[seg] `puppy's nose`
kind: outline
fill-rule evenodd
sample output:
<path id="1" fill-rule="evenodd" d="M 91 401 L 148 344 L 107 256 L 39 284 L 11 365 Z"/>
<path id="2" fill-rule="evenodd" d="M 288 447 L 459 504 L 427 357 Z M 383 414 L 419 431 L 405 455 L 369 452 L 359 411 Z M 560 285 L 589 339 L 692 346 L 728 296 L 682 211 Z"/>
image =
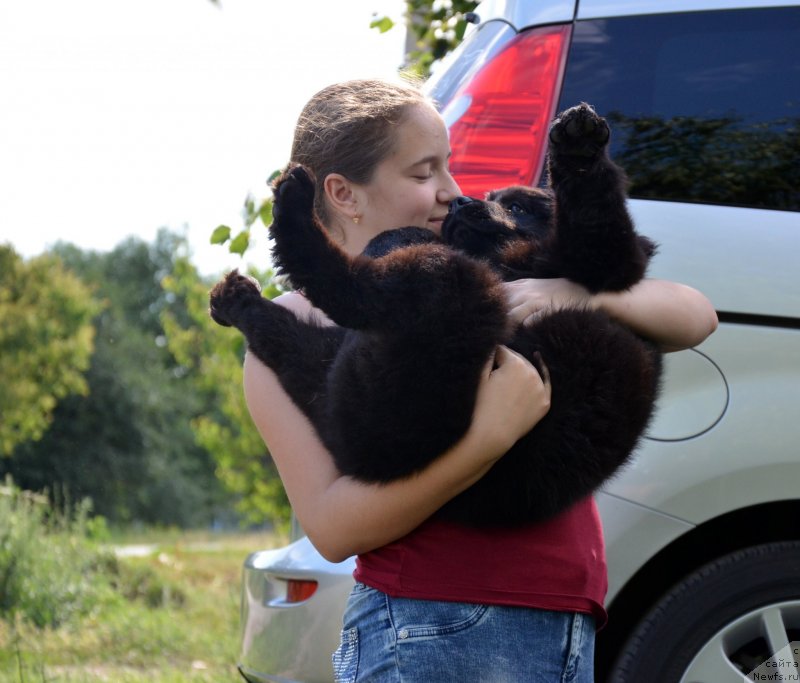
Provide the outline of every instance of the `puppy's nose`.
<path id="1" fill-rule="evenodd" d="M 464 196 L 460 196 L 450 201 L 450 210 L 455 211 L 463 206 L 472 202 L 473 201 L 470 197 Z"/>

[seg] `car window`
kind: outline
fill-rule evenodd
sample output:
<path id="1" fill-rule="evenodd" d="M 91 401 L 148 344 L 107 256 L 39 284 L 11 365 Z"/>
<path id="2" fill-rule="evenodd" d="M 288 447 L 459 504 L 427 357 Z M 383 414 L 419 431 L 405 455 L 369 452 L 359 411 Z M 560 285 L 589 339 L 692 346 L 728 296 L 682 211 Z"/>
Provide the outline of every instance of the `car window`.
<path id="1" fill-rule="evenodd" d="M 632 197 L 790 210 L 800 209 L 800 62 L 796 57 L 800 39 L 800 8 L 768 9 L 681 13 L 576 22 L 559 108 L 563 109 L 583 100 L 590 103 L 611 122 L 613 130 L 611 153 L 630 175 Z"/>

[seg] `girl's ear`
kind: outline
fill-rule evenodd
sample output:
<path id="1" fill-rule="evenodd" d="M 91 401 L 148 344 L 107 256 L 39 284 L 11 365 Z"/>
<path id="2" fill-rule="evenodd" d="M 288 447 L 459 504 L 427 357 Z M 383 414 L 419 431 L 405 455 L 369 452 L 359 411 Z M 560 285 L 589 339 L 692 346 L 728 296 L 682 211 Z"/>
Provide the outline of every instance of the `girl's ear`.
<path id="1" fill-rule="evenodd" d="M 337 173 L 329 173 L 325 179 L 323 185 L 327 202 L 329 206 L 337 215 L 342 216 L 349 220 L 352 220 L 360 215 L 358 205 L 358 193 L 352 182 L 342 175 Z"/>

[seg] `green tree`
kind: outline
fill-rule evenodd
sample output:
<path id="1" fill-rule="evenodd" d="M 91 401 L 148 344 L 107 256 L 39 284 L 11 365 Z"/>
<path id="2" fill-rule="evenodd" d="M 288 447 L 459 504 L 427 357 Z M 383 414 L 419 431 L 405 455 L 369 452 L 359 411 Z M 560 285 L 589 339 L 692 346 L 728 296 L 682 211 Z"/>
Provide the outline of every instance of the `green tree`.
<path id="1" fill-rule="evenodd" d="M 162 320 L 168 341 L 168 347 L 187 374 L 195 378 L 195 390 L 204 397 L 207 410 L 192 421 L 196 439 L 215 458 L 217 475 L 228 489 L 238 495 L 238 509 L 247 520 L 257 523 L 267 519 L 284 526 L 289 520 L 289 507 L 282 485 L 264 444 L 248 413 L 242 390 L 242 365 L 245 341 L 237 330 L 221 328 L 208 315 L 208 299 L 209 283 L 202 280 L 190 262 L 184 259 L 177 262 L 172 274 L 164 280 L 165 289 L 184 302 L 188 318 L 182 320 L 168 309 L 163 313 Z M 251 270 L 250 274 L 266 284 L 264 294 L 270 299 L 281 291 L 268 273 L 258 273 Z"/>
<path id="2" fill-rule="evenodd" d="M 406 0 L 405 26 L 408 33 L 406 63 L 406 70 L 424 77 L 429 75 L 432 64 L 441 59 L 458 45 L 463 38 L 468 24 L 468 15 L 477 7 L 477 0 Z M 389 18 L 384 16 L 374 18 L 371 26 L 383 33 L 394 28 L 394 22 Z"/>
<path id="3" fill-rule="evenodd" d="M 160 315 L 169 308 L 177 318 L 188 319 L 183 303 L 162 287 L 161 280 L 171 273 L 185 246 L 185 239 L 163 230 L 152 245 L 137 239 L 126 240 L 109 253 L 86 252 L 66 243 L 55 247 L 64 262 L 89 284 L 104 305 L 94 320 L 96 349 L 86 375 L 88 395 L 65 398 L 55 410 L 53 423 L 39 442 L 21 444 L 5 468 L 21 486 L 34 490 L 64 491 L 72 499 L 91 498 L 96 512 L 118 522 L 137 521 L 185 526 L 207 525 L 230 502 L 215 474 L 215 463 L 206 450 L 197 444 L 191 426 L 192 419 L 206 409 L 203 400 L 195 390 L 194 380 L 169 352 Z"/>
<path id="4" fill-rule="evenodd" d="M 216 409 L 198 417 L 193 424 L 197 439 L 217 460 L 217 473 L 227 488 L 239 496 L 238 510 L 247 520 L 257 523 L 267 519 L 284 528 L 289 522 L 290 510 L 284 489 L 270 456 L 249 415 L 242 392 L 242 364 L 244 352 L 244 339 L 238 331 L 222 328 L 212 321 L 208 313 L 208 284 L 201 281 L 191 263 L 185 262 L 165 284 L 170 291 L 187 302 L 190 320 L 181 323 L 168 313 L 163 320 L 169 341 L 169 347 L 177 359 L 191 372 L 200 377 L 203 391 L 219 398 Z M 227 225 L 219 225 L 211 235 L 211 244 L 227 245 L 229 251 L 243 256 L 249 247 L 251 233 L 255 225 L 262 230 L 272 223 L 272 202 L 270 198 L 257 199 L 248 195 L 242 209 L 243 228 L 233 237 L 233 230 Z M 259 272 L 251 267 L 248 273 L 262 283 L 264 296 L 271 299 L 282 291 L 270 270 Z M 268 180 L 269 184 L 280 172 L 275 170 Z"/>
<path id="5" fill-rule="evenodd" d="M 0 246 L 0 390 L 0 456 L 9 456 L 20 443 L 41 438 L 51 421 L 54 409 L 60 400 L 71 394 L 86 394 L 88 386 L 84 376 L 92 352 L 93 332 L 91 321 L 97 307 L 88 288 L 63 267 L 59 257 L 48 255 L 25 261 L 9 246 Z"/>

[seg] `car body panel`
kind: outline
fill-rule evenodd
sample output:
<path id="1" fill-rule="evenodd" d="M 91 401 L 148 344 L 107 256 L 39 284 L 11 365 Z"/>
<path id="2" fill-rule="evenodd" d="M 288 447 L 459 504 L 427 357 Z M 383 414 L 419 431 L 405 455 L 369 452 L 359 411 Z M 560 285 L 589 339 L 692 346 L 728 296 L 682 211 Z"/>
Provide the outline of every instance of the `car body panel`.
<path id="1" fill-rule="evenodd" d="M 724 324 L 699 348 L 721 368 L 730 390 L 730 401 L 723 418 L 710 430 L 692 439 L 674 442 L 648 440 L 636 456 L 634 462 L 603 488 L 617 496 L 695 524 L 700 524 L 732 510 L 766 502 L 797 499 L 800 468 L 797 445 L 800 440 L 800 330 L 735 324 Z M 725 454 L 720 453 L 720 444 L 726 444 Z"/>
<path id="2" fill-rule="evenodd" d="M 800 220 L 796 212 L 688 203 L 632 199 L 628 202 L 637 230 L 658 242 L 659 249 L 648 270 L 648 276 L 673 280 L 698 288 L 709 298 L 717 311 L 800 319 L 800 289 L 797 285 L 797 260 L 800 253 Z"/>
<path id="3" fill-rule="evenodd" d="M 330 681 L 332 676 L 331 655 L 338 645 L 339 627 L 346 599 L 353 582 L 354 558 L 335 564 L 322 558 L 307 538 L 303 538 L 283 548 L 252 553 L 245 561 L 242 586 L 241 641 L 240 668 L 251 681 L 292 681 L 299 671 L 303 673 L 303 682 Z M 288 579 L 313 579 L 319 584 L 315 593 L 305 602 L 291 603 L 286 601 L 286 583 Z"/>
<path id="4" fill-rule="evenodd" d="M 475 10 L 482 22 L 494 19 L 502 19 L 510 23 L 518 30 L 534 26 L 580 20 L 639 15 L 702 11 L 726 10 L 740 8 L 745 9 L 754 7 L 755 3 L 751 0 L 661 0 L 657 2 L 644 2 L 640 0 L 566 0 L 540 0 L 533 2 L 522 0 L 483 0 Z M 771 0 L 761 4 L 765 7 L 794 6 L 796 2 L 789 0 Z"/>
<path id="5" fill-rule="evenodd" d="M 645 435 L 648 440 L 669 441 L 680 441 L 698 436 L 712 428 L 722 419 L 729 404 L 728 386 L 720 369 L 707 355 L 696 349 L 667 354 L 663 359 L 664 366 L 660 391 L 654 415 Z"/>
<path id="6" fill-rule="evenodd" d="M 607 602 L 611 602 L 631 576 L 635 575 L 643 565 L 666 546 L 692 529 L 693 525 L 686 521 L 621 498 L 606 491 L 599 491 L 595 497 L 603 525 L 608 569 L 608 586 Z"/>
<path id="7" fill-rule="evenodd" d="M 508 22 L 518 30 L 529 26 L 568 22 L 573 20 L 578 4 L 575 0 L 540 0 L 535 3 L 527 2 L 523 0 L 483 0 L 475 10 L 482 22 L 498 18 Z"/>
<path id="8" fill-rule="evenodd" d="M 617 18 L 622 16 L 673 13 L 680 12 L 711 11 L 737 9 L 749 9 L 755 6 L 768 7 L 793 6 L 797 3 L 790 0 L 770 0 L 760 3 L 749 0 L 660 0 L 656 2 L 649 2 L 641 0 L 580 0 L 577 15 L 577 20 L 611 17 Z"/>

